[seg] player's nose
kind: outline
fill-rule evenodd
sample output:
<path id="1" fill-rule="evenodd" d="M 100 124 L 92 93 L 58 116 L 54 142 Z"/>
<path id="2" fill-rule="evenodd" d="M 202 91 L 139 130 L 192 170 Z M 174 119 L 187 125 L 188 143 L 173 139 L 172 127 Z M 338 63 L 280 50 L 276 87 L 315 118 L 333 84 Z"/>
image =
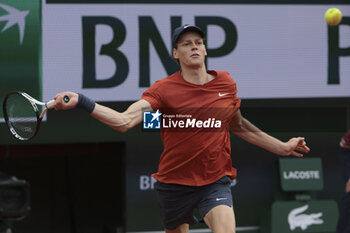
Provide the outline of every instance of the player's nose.
<path id="1" fill-rule="evenodd" d="M 192 43 L 192 50 L 198 50 L 198 45 L 196 43 Z"/>

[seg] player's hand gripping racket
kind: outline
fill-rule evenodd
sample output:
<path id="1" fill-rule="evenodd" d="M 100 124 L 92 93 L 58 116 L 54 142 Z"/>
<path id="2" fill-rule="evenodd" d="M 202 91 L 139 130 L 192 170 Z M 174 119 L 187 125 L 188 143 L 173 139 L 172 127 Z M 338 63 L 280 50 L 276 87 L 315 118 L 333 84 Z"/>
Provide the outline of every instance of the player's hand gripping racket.
<path id="1" fill-rule="evenodd" d="M 11 133 L 18 139 L 23 140 L 29 140 L 35 137 L 38 132 L 40 124 L 44 116 L 48 109 L 54 108 L 55 100 L 52 100 L 46 103 L 39 101 L 35 99 L 29 95 L 23 92 L 11 92 L 5 97 L 3 104 L 3 111 L 5 120 L 9 128 Z M 70 99 L 68 96 L 64 96 L 64 102 L 68 103 Z M 45 107 L 40 113 L 41 106 Z"/>

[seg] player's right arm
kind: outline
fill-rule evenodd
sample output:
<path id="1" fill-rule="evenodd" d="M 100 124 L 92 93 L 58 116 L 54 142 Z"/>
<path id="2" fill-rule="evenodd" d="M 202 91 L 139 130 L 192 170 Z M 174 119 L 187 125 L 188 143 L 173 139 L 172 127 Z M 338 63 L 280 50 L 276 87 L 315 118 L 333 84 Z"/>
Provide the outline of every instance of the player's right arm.
<path id="1" fill-rule="evenodd" d="M 142 111 L 152 111 L 151 105 L 147 100 L 142 99 L 129 106 L 125 112 L 119 112 L 107 107 L 96 103 L 94 108 L 90 115 L 105 124 L 116 130 L 121 132 L 125 132 L 138 124 L 142 121 Z M 78 94 L 71 92 L 63 92 L 56 95 L 54 99 L 55 99 L 55 110 L 65 110 L 77 107 L 78 99 Z M 64 102 L 63 99 L 66 94 L 71 100 L 67 103 Z"/>
<path id="2" fill-rule="evenodd" d="M 142 121 L 142 111 L 152 111 L 152 107 L 148 101 L 142 99 L 129 106 L 129 107 L 126 111 L 121 113 L 114 110 L 105 106 L 98 104 L 96 104 L 94 109 L 90 116 L 92 116 L 100 121 L 116 130 L 121 132 L 125 132 L 138 124 Z"/>

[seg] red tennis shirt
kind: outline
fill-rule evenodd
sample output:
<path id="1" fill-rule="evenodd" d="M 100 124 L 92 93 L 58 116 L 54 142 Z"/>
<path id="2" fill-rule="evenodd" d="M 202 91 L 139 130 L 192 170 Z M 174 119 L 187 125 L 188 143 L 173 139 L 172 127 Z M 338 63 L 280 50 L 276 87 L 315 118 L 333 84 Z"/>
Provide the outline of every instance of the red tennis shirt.
<path id="1" fill-rule="evenodd" d="M 158 172 L 152 175 L 154 178 L 163 183 L 171 183 L 194 186 L 200 186 L 210 184 L 227 175 L 234 179 L 237 173 L 235 168 L 232 167 L 229 125 L 232 118 L 238 110 L 241 101 L 236 97 L 237 91 L 236 84 L 227 72 L 223 71 L 206 71 L 216 77 L 212 80 L 204 85 L 198 85 L 190 83 L 184 80 L 179 71 L 168 77 L 155 82 L 150 88 L 143 93 L 142 98 L 150 103 L 154 111 L 158 110 L 162 113 L 161 136 L 164 145 L 164 149 L 159 162 Z"/>

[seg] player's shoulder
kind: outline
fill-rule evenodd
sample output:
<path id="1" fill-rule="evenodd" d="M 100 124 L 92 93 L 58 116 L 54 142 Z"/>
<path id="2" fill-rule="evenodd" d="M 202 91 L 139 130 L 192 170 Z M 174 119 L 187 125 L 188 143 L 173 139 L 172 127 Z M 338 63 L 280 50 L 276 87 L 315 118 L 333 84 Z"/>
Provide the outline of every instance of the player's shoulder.
<path id="1" fill-rule="evenodd" d="M 215 71 L 219 77 L 220 74 L 220 76 L 229 77 L 230 77 L 230 73 L 224 70 L 217 70 L 219 71 Z"/>
<path id="2" fill-rule="evenodd" d="M 179 76 L 179 72 L 176 72 L 171 75 L 167 77 L 162 78 L 156 81 L 153 85 L 160 86 L 164 86 L 172 83 L 177 80 L 178 76 Z"/>
<path id="3" fill-rule="evenodd" d="M 219 75 L 230 75 L 227 71 L 223 70 L 216 70 L 215 72 Z"/>
<path id="4" fill-rule="evenodd" d="M 181 77 L 181 75 L 180 71 L 178 71 L 174 73 L 169 76 L 164 78 L 159 81 L 161 81 L 165 83 L 168 82 L 172 82 L 176 80 L 177 80 L 177 78 Z"/>
<path id="5" fill-rule="evenodd" d="M 229 72 L 225 71 L 214 71 L 217 73 L 217 77 L 219 77 L 227 81 L 234 82 L 233 78 L 232 77 Z"/>

